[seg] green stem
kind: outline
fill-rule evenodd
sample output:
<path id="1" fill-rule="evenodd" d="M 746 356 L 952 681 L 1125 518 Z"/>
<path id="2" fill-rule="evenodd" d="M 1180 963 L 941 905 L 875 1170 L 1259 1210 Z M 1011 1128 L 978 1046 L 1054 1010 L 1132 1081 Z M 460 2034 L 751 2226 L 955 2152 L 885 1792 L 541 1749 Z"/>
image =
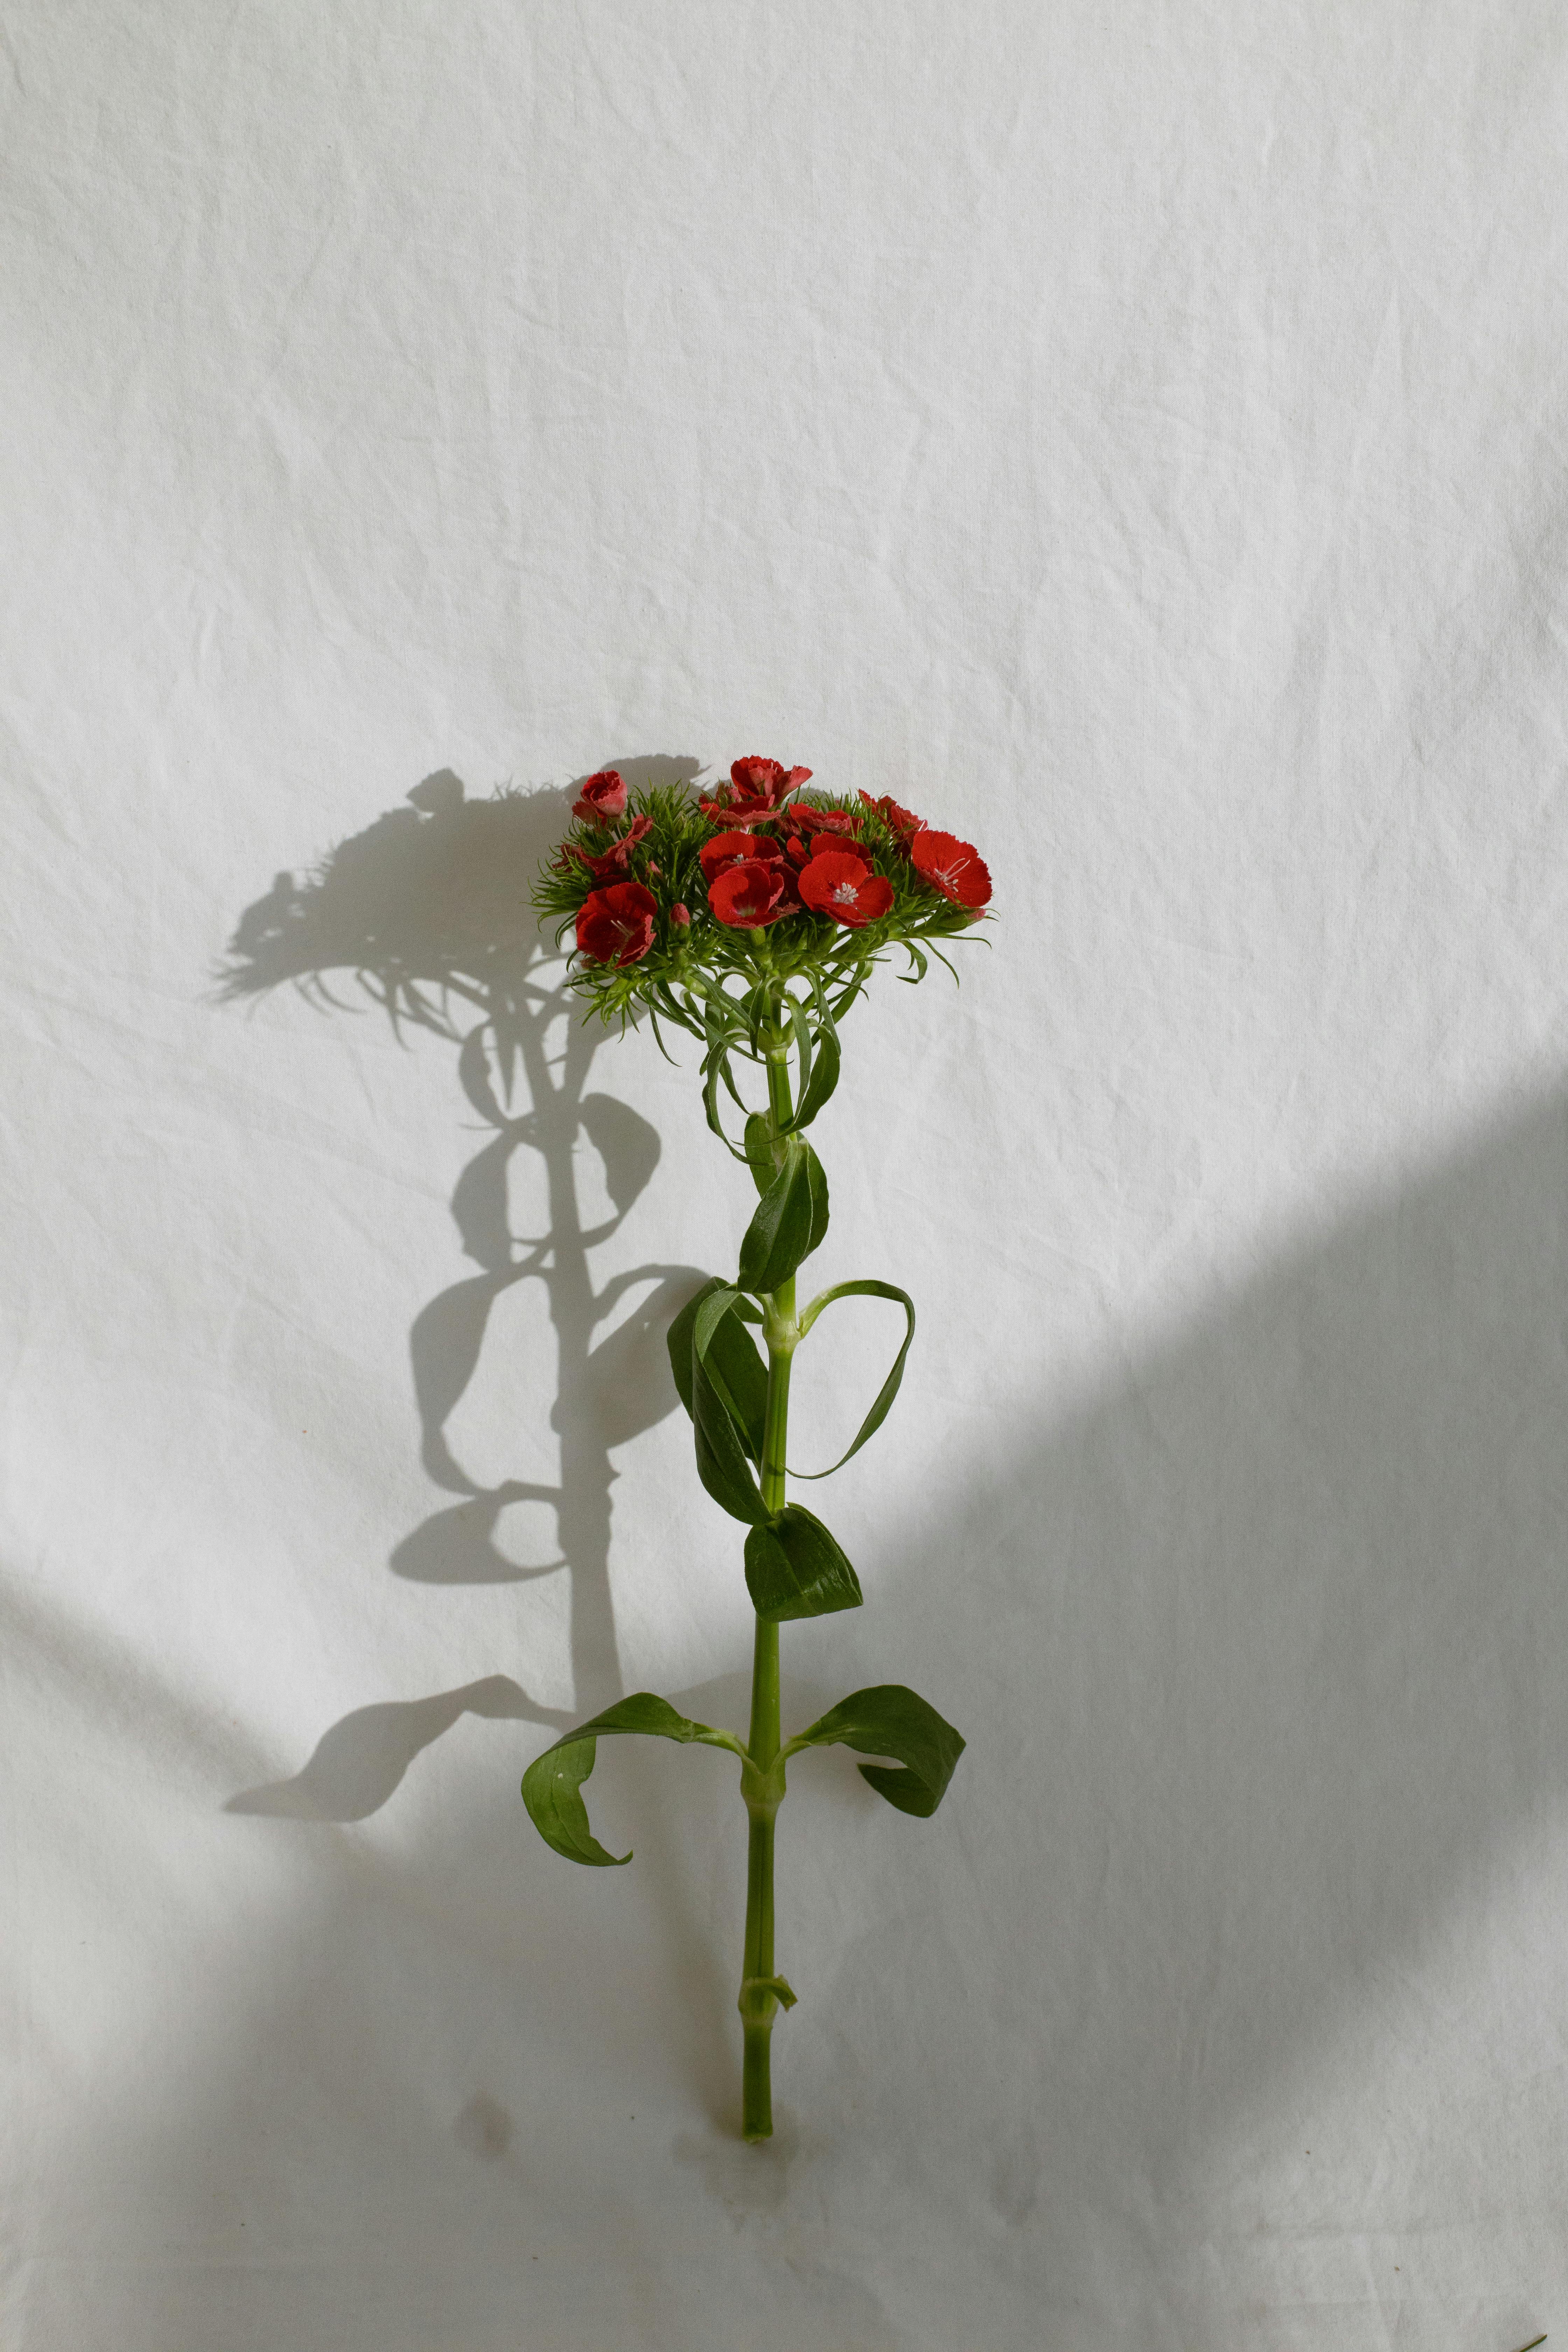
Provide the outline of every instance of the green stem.
<path id="1" fill-rule="evenodd" d="M 739 2003 L 743 2024 L 742 2135 L 748 2142 L 771 2137 L 771 2032 L 779 2000 L 768 1980 L 774 1979 L 773 1863 L 776 1798 L 749 1799 L 748 1887 L 742 1985 Z M 795 1307 L 793 1276 L 773 1295 L 769 1328 L 769 1365 L 761 1475 L 761 1496 L 770 1511 L 778 1512 L 784 1501 L 788 1399 Z M 756 1771 L 766 1772 L 777 1758 L 781 1745 L 779 1626 L 757 1618 L 748 1755 Z M 792 1111 L 785 1045 L 776 1022 L 767 1050 L 770 1127 L 776 1140 Z M 775 1344 L 771 1333 L 777 1327 L 792 1333 L 788 1345 Z"/>

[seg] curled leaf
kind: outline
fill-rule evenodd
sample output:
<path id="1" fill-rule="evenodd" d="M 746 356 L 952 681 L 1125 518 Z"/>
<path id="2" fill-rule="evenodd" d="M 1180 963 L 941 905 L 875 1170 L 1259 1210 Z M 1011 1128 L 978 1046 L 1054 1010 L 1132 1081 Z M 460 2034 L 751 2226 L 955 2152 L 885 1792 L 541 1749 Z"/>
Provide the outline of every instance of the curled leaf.
<path id="1" fill-rule="evenodd" d="M 868 1278 L 837 1285 L 819 1296 L 799 1318 L 802 1338 L 808 1332 L 822 1309 L 837 1299 L 856 1295 L 884 1298 L 902 1306 L 906 1316 L 906 1333 L 890 1370 L 847 1452 L 827 1470 L 811 1475 L 790 1471 L 791 1475 L 810 1480 L 825 1477 L 847 1463 L 881 1425 L 898 1393 L 915 1328 L 915 1311 L 909 1295 L 896 1286 Z"/>
<path id="2" fill-rule="evenodd" d="M 543 1840 L 564 1857 L 589 1866 L 615 1866 L 630 1861 L 632 1855 L 615 1857 L 594 1837 L 580 1789 L 595 1769 L 597 1738 L 608 1734 L 641 1734 L 726 1748 L 743 1755 L 741 1742 L 734 1735 L 683 1717 L 667 1700 L 649 1693 L 636 1693 L 572 1731 L 533 1760 L 522 1778 L 521 1793 L 531 1817 Z"/>
<path id="3" fill-rule="evenodd" d="M 805 1732 L 788 1741 L 782 1752 L 785 1759 L 809 1747 L 841 1743 L 861 1753 L 897 1758 L 900 1768 L 863 1764 L 858 1768 L 868 1783 L 895 1807 L 917 1817 L 929 1817 L 938 1807 L 966 1743 L 927 1702 L 904 1685 L 876 1685 L 851 1694 Z"/>

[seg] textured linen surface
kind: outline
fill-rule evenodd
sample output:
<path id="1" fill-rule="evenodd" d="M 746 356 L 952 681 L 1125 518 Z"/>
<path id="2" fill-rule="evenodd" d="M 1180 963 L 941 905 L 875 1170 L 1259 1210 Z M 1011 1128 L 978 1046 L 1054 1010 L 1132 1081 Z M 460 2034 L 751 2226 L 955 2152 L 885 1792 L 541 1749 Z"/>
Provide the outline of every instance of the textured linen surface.
<path id="1" fill-rule="evenodd" d="M 0 21 L 5 1157 L 1 2341 L 26 2352 L 1486 2352 L 1568 2330 L 1568 1148 L 1563 470 L 1568 23 L 1555 5 L 1020 0 L 12 0 Z M 722 1756 L 611 1742 L 587 1793 L 625 1871 L 574 1870 L 531 1832 L 516 1784 L 555 1728 L 635 1688 L 742 1722 L 750 1633 L 736 1529 L 699 1491 L 660 1332 L 700 1274 L 732 1265 L 749 1190 L 703 1127 L 692 1063 L 563 1023 L 521 884 L 589 770 L 714 775 L 753 751 L 904 800 L 983 847 L 997 880 L 994 941 L 913 990 L 887 976 L 846 1024 L 847 1080 L 817 1129 L 836 1207 L 819 1280 L 878 1275 L 914 1292 L 921 1327 L 888 1427 L 817 1502 L 860 1570 L 865 1610 L 785 1633 L 788 1723 L 871 1681 L 909 1681 L 970 1740 L 933 1822 L 891 1812 L 837 1750 L 798 1763 L 779 1831 L 779 1959 L 801 1997 L 775 2032 L 776 2141 L 736 2141 L 744 1817 Z M 797 1360 L 795 1460 L 830 1460 L 882 1376 L 897 1318 L 858 1305 Z"/>

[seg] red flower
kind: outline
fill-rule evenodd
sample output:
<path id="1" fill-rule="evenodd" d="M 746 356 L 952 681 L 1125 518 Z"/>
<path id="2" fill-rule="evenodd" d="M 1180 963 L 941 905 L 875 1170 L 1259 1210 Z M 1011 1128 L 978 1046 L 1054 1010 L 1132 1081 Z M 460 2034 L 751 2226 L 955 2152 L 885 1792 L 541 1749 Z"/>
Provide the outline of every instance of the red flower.
<path id="1" fill-rule="evenodd" d="M 579 912 L 576 922 L 576 944 L 584 954 L 597 961 L 626 966 L 641 959 L 652 945 L 656 903 L 653 895 L 640 883 L 624 882 L 591 892 Z"/>
<path id="2" fill-rule="evenodd" d="M 949 899 L 972 908 L 983 908 L 992 898 L 992 885 L 989 872 L 974 848 L 949 833 L 921 827 L 910 843 L 910 857 L 920 876 Z"/>
<path id="3" fill-rule="evenodd" d="M 786 772 L 779 761 L 752 756 L 733 761 L 731 772 L 732 785 L 742 797 L 763 799 L 770 806 L 775 806 L 809 779 L 813 772 L 806 767 L 795 767 Z"/>
<path id="4" fill-rule="evenodd" d="M 847 927 L 858 928 L 889 913 L 893 901 L 892 885 L 884 877 L 874 874 L 859 856 L 840 849 L 818 845 L 797 878 L 802 901 L 815 911 L 829 915 Z"/>
<path id="5" fill-rule="evenodd" d="M 688 908 L 682 902 L 676 902 L 671 906 L 670 912 L 671 921 L 679 929 L 684 929 L 689 928 L 691 919 Z"/>
<path id="6" fill-rule="evenodd" d="M 605 884 L 626 874 L 632 850 L 652 829 L 653 819 L 646 814 L 636 818 L 626 833 L 608 851 L 595 856 L 575 844 L 568 845 L 571 853 L 589 873 L 596 884 Z"/>
<path id="7" fill-rule="evenodd" d="M 783 853 L 775 841 L 748 832 L 736 830 L 718 834 L 704 845 L 700 854 L 700 860 L 705 878 L 710 883 L 720 872 L 733 865 L 755 859 L 776 860 Z"/>
<path id="8" fill-rule="evenodd" d="M 600 823 L 621 816 L 626 809 L 627 789 L 618 771 L 598 772 L 584 782 L 573 811 L 574 817 L 584 823 Z"/>
<path id="9" fill-rule="evenodd" d="M 820 834 L 857 835 L 859 820 L 852 811 L 838 809 L 818 809 L 807 806 L 796 806 L 788 813 L 790 821 L 799 832 L 813 836 Z"/>
<path id="10" fill-rule="evenodd" d="M 727 867 L 710 883 L 708 895 L 710 908 L 721 921 L 733 928 L 758 928 L 795 909 L 793 902 L 785 905 L 785 870 L 781 860 L 751 859 Z"/>
<path id="11" fill-rule="evenodd" d="M 784 800 L 809 779 L 813 772 L 803 766 L 785 771 L 777 761 L 753 756 L 732 762 L 730 781 L 712 798 L 700 800 L 700 808 L 713 820 L 738 820 L 743 823 L 777 814 Z"/>
<path id="12" fill-rule="evenodd" d="M 882 817 L 889 827 L 901 837 L 906 845 L 923 826 L 923 821 L 887 795 L 874 798 L 862 789 L 858 796 L 865 806 Z"/>

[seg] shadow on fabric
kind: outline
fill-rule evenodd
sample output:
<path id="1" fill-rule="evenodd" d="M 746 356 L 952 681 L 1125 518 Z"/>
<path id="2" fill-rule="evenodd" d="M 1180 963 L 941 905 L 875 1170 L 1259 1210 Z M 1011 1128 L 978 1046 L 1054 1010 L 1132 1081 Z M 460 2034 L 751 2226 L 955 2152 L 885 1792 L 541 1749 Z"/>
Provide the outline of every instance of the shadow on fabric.
<path id="1" fill-rule="evenodd" d="M 226 1001 L 256 997 L 289 982 L 323 1009 L 339 1004 L 333 987 L 348 981 L 381 1006 L 396 1030 L 426 1030 L 454 1045 L 463 1095 L 493 1134 L 460 1175 L 450 1203 L 464 1253 L 480 1271 L 442 1291 L 416 1317 L 409 1339 L 423 1465 L 434 1484 L 458 1498 L 410 1531 L 391 1555 L 395 1574 L 425 1584 L 477 1585 L 564 1574 L 570 1579 L 570 1650 L 577 1706 L 570 1715 L 542 1706 L 504 1675 L 458 1691 L 361 1708 L 331 1727 L 297 1777 L 235 1796 L 228 1811 L 334 1821 L 362 1820 L 390 1797 L 414 1757 L 467 1711 L 564 1727 L 622 1695 L 608 1565 L 614 1448 L 657 1423 L 678 1405 L 663 1345 L 668 1320 L 705 1277 L 684 1265 L 645 1265 L 595 1286 L 592 1255 L 612 1241 L 658 1164 L 660 1138 L 637 1112 L 586 1083 L 603 1032 L 584 1026 L 552 941 L 541 936 L 529 899 L 534 873 L 564 825 L 563 796 L 553 790 L 469 800 L 459 778 L 441 771 L 302 879 L 283 873 L 238 921 L 220 985 Z M 479 1484 L 452 1452 L 447 1426 L 478 1367 L 497 1299 L 531 1280 L 543 1285 L 555 1339 L 559 1482 Z M 508 1215 L 509 1166 L 520 1150 L 540 1155 L 547 1185 L 548 1231 L 528 1240 L 513 1236 Z M 495 1541 L 501 1513 L 528 1501 L 553 1514 L 558 1556 L 520 1567 Z M 575 1151 L 584 1137 L 601 1160 L 613 1215 L 588 1225 L 580 1207 Z M 619 763 L 633 784 L 689 778 L 698 761 L 655 756 Z"/>
<path id="2" fill-rule="evenodd" d="M 1449 2047 L 1434 1953 L 1509 1873 L 1536 1866 L 1568 1791 L 1568 1109 L 1553 1100 L 1267 1269 L 1079 1409 L 969 1432 L 969 1465 L 861 1562 L 868 1607 L 838 1623 L 836 1681 L 871 1660 L 931 1691 L 971 1743 L 937 1823 L 905 1823 L 862 1790 L 846 1757 L 798 1768 L 780 1831 L 798 2007 L 780 2039 L 780 2112 L 805 2119 L 810 2156 L 744 2220 L 767 2352 L 842 2343 L 868 2280 L 942 2273 L 975 2340 L 1008 2352 L 1103 2343 L 1256 2344 L 1288 2276 L 1242 2210 L 1253 2164 L 1296 2142 L 1300 2103 L 1356 2096 L 1355 2052 L 1375 2074 L 1374 2107 L 1444 2085 Z M 718 2132 L 682 2154 L 694 2078 L 715 2119 L 732 2108 L 733 2004 L 703 1936 L 704 1891 L 734 1864 L 733 1792 L 682 1753 L 631 1765 L 608 1742 L 595 1795 L 603 1835 L 637 1845 L 662 1821 L 670 1841 L 624 1874 L 564 1870 L 498 1793 L 462 1830 L 363 1866 L 347 1835 L 312 1848 L 310 1916 L 279 1916 L 266 1968 L 237 2000 L 227 2062 L 167 2124 L 106 2119 L 158 2183 L 163 2243 L 235 2251 L 235 2294 L 259 2342 L 310 2339 L 309 2244 L 331 2243 L 338 2275 L 375 2284 L 343 2352 L 404 2352 L 429 2341 L 572 2352 L 590 2339 L 687 2352 L 693 2266 L 729 2262 L 742 2212 Z M 672 2253 L 569 2265 L 576 2312 L 529 2250 L 567 2211 L 599 2209 L 630 2119 L 667 2137 L 616 2176 L 629 2215 L 652 2156 Z M 132 2352 L 176 2342 L 194 2273 L 140 2262 Z M 1487 2226 L 1480 2184 L 1429 2193 L 1407 2128 L 1398 2141 L 1423 2228 Z M 1518 2130 L 1549 2143 L 1559 2088 L 1552 2074 L 1519 2085 Z M 1521 2298 L 1477 2296 L 1469 2317 L 1500 2345 L 1531 2333 Z M 853 2340 L 894 2345 L 904 2323 L 867 2315 Z M 465 2025 L 448 2047 L 431 2022 L 456 2010 Z"/>

